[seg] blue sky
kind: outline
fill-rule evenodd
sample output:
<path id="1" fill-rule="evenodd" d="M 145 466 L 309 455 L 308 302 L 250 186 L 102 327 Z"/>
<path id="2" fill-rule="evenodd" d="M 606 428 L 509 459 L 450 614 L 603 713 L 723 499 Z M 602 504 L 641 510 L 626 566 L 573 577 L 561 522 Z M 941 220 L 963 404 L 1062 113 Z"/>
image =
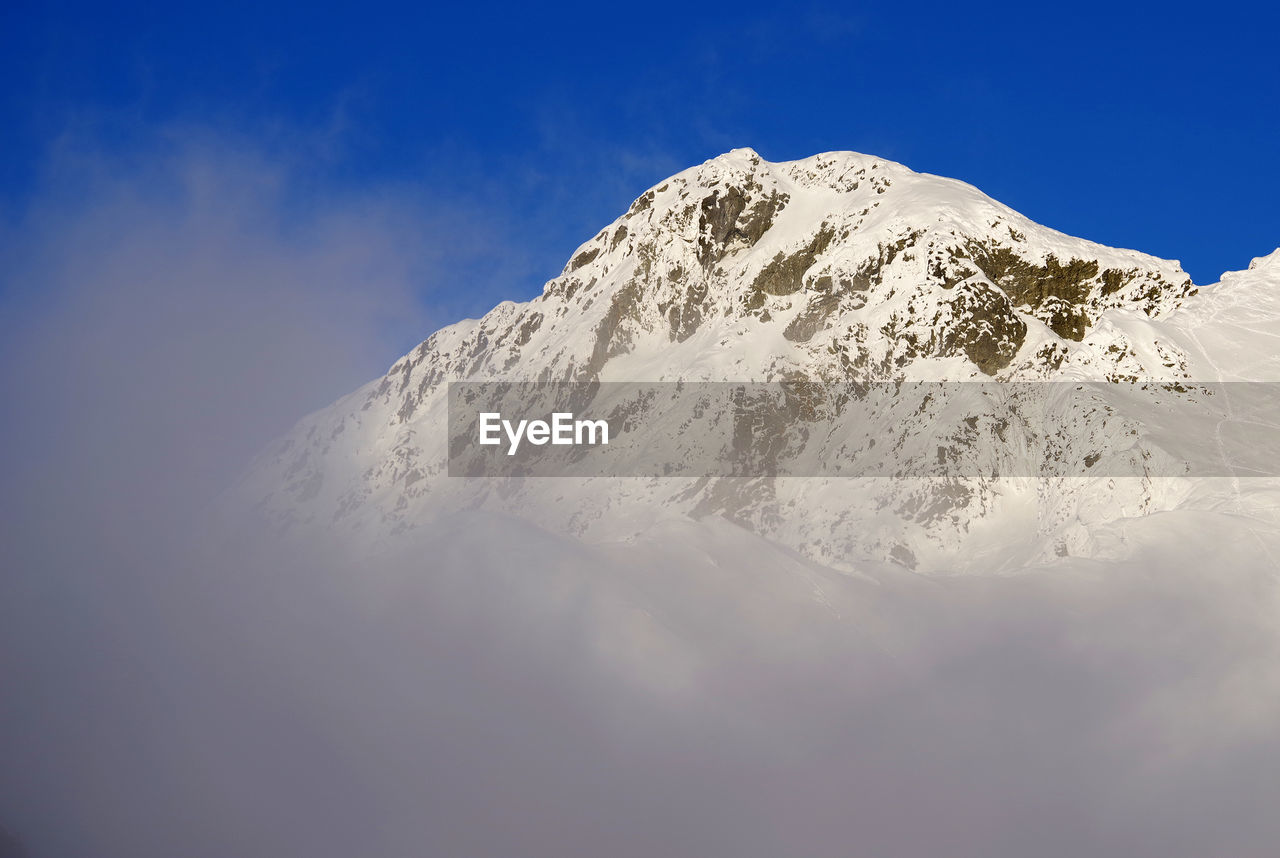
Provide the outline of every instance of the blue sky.
<path id="1" fill-rule="evenodd" d="M 535 294 L 579 245 L 665 176 L 738 146 L 776 161 L 850 148 L 970 182 L 1042 223 L 1090 239 L 1180 259 L 1202 284 L 1280 245 L 1280 66 L 1275 5 L 910 4 L 759 6 L 741 3 L 456 4 L 79 3 L 2 0 L 0 13 L 0 637 L 0 822 L 29 840 L 33 858 L 397 854 L 513 855 L 541 843 L 578 843 L 577 854 L 674 853 L 672 837 L 701 854 L 783 851 L 776 844 L 860 843 L 972 854 L 984 838 L 1017 855 L 1048 845 L 1073 854 L 1259 854 L 1273 842 L 1276 747 L 1263 740 L 1275 683 L 1274 596 L 1253 573 L 1253 543 L 1230 544 L 1216 524 L 1189 558 L 1162 544 L 1135 559 L 1137 576 L 1085 575 L 965 589 L 911 586 L 874 596 L 841 634 L 797 608 L 809 593 L 747 575 L 714 530 L 694 561 L 701 572 L 669 589 L 638 565 L 589 576 L 621 555 L 571 549 L 508 520 L 461 528 L 456 539 L 408 543 L 353 571 L 348 550 L 261 554 L 208 523 L 214 498 L 299 417 L 372 380 L 439 325 Z M 631 618 L 659 588 L 677 617 L 713 620 L 694 634 L 638 639 Z M 662 659 L 638 658 L 631 678 L 612 656 L 652 651 Z M 887 659 L 863 634 L 893 628 Z M 1230 573 L 1203 580 L 1180 572 L 1218 563 Z M 592 825 L 564 825 L 564 806 Z M 832 665 L 859 682 L 830 683 Z"/>
<path id="2" fill-rule="evenodd" d="M 501 298 L 527 298 L 558 270 L 574 248 L 664 176 L 736 146 L 751 146 L 771 161 L 851 148 L 965 180 L 1044 224 L 1094 240 L 1179 259 L 1199 283 L 1280 245 L 1280 108 L 1280 55 L 1273 42 L 1280 15 L 1270 3 L 1190 6 L 897 4 L 800 5 L 794 10 L 748 4 L 437 5 L 225 4 L 88 4 L 9 2 L 0 31 L 0 201 L 11 232 L 51 193 L 76 194 L 63 160 L 67 150 L 92 151 L 118 171 L 136 167 L 183 133 L 290 163 L 285 205 L 303 218 L 317 203 L 371 194 L 417 200 L 458 231 L 432 251 L 437 265 L 421 286 L 433 323 L 481 313 Z M 459 238 L 464 223 L 477 224 L 472 242 Z"/>

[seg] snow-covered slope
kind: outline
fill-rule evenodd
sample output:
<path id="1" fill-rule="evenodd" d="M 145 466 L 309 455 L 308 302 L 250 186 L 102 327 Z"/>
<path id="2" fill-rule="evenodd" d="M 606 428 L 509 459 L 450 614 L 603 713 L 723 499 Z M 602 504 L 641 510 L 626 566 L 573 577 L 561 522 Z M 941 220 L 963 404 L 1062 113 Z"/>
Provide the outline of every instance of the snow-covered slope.
<path id="1" fill-rule="evenodd" d="M 1274 495 L 1270 482 L 1176 480 L 1155 469 L 1136 478 L 755 479 L 459 479 L 446 476 L 447 383 L 456 380 L 599 381 L 1114 381 L 1276 380 L 1280 367 L 1274 346 L 1280 329 L 1280 251 L 1198 289 L 1176 262 L 1084 241 L 1040 226 L 967 185 L 857 153 L 838 152 L 775 165 L 742 148 L 678 174 L 644 193 L 624 214 L 579 248 L 533 302 L 500 304 L 483 317 L 442 328 L 391 367 L 386 375 L 303 421 L 258 461 L 240 490 L 285 529 L 335 528 L 372 544 L 460 509 L 484 507 L 515 514 L 592 541 L 629 538 L 664 520 L 723 516 L 808 557 L 847 570 L 871 558 L 923 570 L 1001 569 L 1118 549 L 1108 535 L 1125 519 L 1191 504 L 1268 518 Z M 933 416 L 923 411 L 892 430 L 903 436 L 924 430 Z M 1109 426 L 1090 423 L 1070 431 L 1105 434 Z"/>

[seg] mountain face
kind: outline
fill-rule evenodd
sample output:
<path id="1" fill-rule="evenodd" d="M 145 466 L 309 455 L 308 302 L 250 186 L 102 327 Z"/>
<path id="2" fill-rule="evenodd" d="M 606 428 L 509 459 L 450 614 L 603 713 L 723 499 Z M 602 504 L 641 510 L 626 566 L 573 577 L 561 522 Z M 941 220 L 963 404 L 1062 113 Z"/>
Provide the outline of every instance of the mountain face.
<path id="1" fill-rule="evenodd" d="M 1042 227 L 961 182 L 914 172 L 896 163 L 845 151 L 777 164 L 741 148 L 678 174 L 639 196 L 628 211 L 580 247 L 538 298 L 526 303 L 503 302 L 479 320 L 466 320 L 436 332 L 381 377 L 304 421 L 257 461 L 239 489 L 282 529 L 335 528 L 372 544 L 463 508 L 504 511 L 589 540 L 630 538 L 664 519 L 721 516 L 820 562 L 849 570 L 862 561 L 890 562 L 927 572 L 1014 567 L 1064 557 L 1122 551 L 1124 520 L 1185 505 L 1248 510 L 1270 505 L 1270 483 L 1177 479 L 1154 469 L 1133 479 L 972 477 L 939 479 L 705 478 L 461 479 L 446 476 L 447 385 L 452 380 L 494 380 L 554 382 L 803 381 L 831 384 L 927 381 L 1157 381 L 1167 384 L 1280 378 L 1280 362 L 1272 345 L 1280 334 L 1280 250 L 1206 288 L 1195 286 L 1176 262 L 1091 243 Z M 922 409 L 916 417 L 893 422 L 899 437 L 921 432 L 937 417 Z M 1096 422 L 1071 428 L 1082 435 L 1110 429 Z"/>

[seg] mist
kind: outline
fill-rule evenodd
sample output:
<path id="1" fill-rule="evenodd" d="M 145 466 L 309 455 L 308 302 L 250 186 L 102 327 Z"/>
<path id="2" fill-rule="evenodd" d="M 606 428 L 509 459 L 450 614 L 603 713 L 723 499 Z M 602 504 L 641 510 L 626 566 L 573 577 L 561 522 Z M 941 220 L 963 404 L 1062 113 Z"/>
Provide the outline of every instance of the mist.
<path id="1" fill-rule="evenodd" d="M 1243 529 L 1228 513 L 1161 513 L 1133 526 L 1134 555 L 1122 564 L 1075 560 L 1015 577 L 925 579 L 885 565 L 853 577 L 820 567 L 719 520 L 665 523 L 631 544 L 586 545 L 513 519 L 462 511 L 366 553 L 332 538 L 280 543 L 224 513 L 225 492 L 257 451 L 301 416 L 373 377 L 434 326 L 430 284 L 453 274 L 441 263 L 450 217 L 397 188 L 364 195 L 317 193 L 299 159 L 207 132 L 185 130 L 126 160 L 79 146 L 54 158 L 43 191 L 5 230 L 0 515 L 0 823 L 22 836 L 33 858 L 204 856 L 850 856 L 1266 856 L 1280 843 L 1280 633 L 1275 532 Z"/>
<path id="2" fill-rule="evenodd" d="M 0 469 L 0 600 L 3 674 L 4 816 L 37 846 L 47 840 L 54 854 L 113 854 L 108 836 L 77 833 L 80 825 L 140 826 L 143 820 L 111 809 L 117 797 L 131 807 L 166 790 L 142 760 L 160 751 L 139 746 L 151 720 L 171 711 L 152 696 L 191 670 L 170 632 L 188 619 L 174 601 L 198 592 L 186 555 L 209 506 L 262 445 L 303 415 L 380 372 L 428 324 L 427 282 L 433 273 L 432 214 L 405 194 L 381 190 L 362 196 L 314 192 L 306 156 L 208 129 L 174 127 L 123 153 L 91 139 L 67 138 L 50 154 L 40 189 L 22 210 L 11 212 L 0 245 L 5 274 L 0 319 L 3 460 Z M 173 729 L 154 734 L 161 744 L 175 741 Z M 125 786 L 130 759 L 142 768 Z"/>

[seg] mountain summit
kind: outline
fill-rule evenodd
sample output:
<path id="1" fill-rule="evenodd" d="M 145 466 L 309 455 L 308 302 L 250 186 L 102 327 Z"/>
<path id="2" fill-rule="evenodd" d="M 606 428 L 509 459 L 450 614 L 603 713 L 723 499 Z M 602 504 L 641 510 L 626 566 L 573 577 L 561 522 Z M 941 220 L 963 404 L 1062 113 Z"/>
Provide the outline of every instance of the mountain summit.
<path id="1" fill-rule="evenodd" d="M 410 372 L 424 359 L 457 378 L 509 373 L 549 380 L 688 378 L 765 379 L 788 369 L 828 376 L 874 378 L 929 375 L 947 379 L 1037 377 L 1058 367 L 1110 309 L 1124 309 L 1158 319 L 1196 291 L 1178 263 L 1087 242 L 1040 226 L 963 183 L 912 171 L 902 165 L 854 153 L 829 153 L 789 163 L 767 163 L 750 149 L 737 149 L 664 181 L 637 198 L 627 212 L 580 247 L 539 299 L 526 304 L 502 304 L 478 322 L 455 325 L 429 339 L 390 372 Z"/>
<path id="2" fill-rule="evenodd" d="M 917 381 L 1159 381 L 1168 383 L 1272 378 L 1280 373 L 1269 344 L 1279 332 L 1277 253 L 1211 287 L 1197 288 L 1177 262 L 1092 243 L 1043 227 L 962 182 L 912 171 L 898 163 L 850 152 L 833 152 L 787 163 L 768 163 L 751 149 L 737 149 L 662 181 L 635 200 L 626 212 L 577 249 L 539 297 L 524 303 L 503 302 L 479 320 L 466 320 L 437 331 L 377 380 L 303 421 L 256 464 L 241 488 L 283 527 L 337 527 L 376 541 L 461 507 L 490 506 L 591 538 L 625 538 L 664 516 L 723 516 L 822 562 L 846 567 L 859 558 L 937 569 L 964 567 L 963 556 L 1007 556 L 1018 563 L 1100 550 L 1098 526 L 1187 502 L 1197 491 L 1153 476 L 1134 481 L 981 479 L 949 482 L 733 479 L 450 480 L 446 475 L 447 382 L 465 380 L 565 382 L 806 381 L 835 384 Z M 989 527 L 1003 516 L 1018 527 Z"/>

